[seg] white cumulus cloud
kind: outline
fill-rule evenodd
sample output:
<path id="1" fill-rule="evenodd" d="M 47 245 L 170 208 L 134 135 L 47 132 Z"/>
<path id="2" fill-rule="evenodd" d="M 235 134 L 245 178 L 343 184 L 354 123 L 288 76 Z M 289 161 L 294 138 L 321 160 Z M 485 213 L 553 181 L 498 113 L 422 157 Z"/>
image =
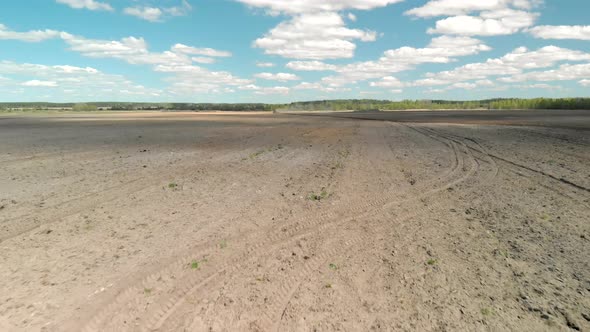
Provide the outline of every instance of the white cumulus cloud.
<path id="1" fill-rule="evenodd" d="M 156 22 L 160 21 L 163 13 L 161 9 L 154 7 L 129 7 L 124 9 L 124 13 L 128 15 L 134 16 L 151 22 Z"/>
<path id="2" fill-rule="evenodd" d="M 278 87 L 269 87 L 261 88 L 255 91 L 256 94 L 263 95 L 273 95 L 277 94 L 282 95 L 288 95 L 290 92 L 290 88 L 281 86 L 276 86 Z"/>
<path id="3" fill-rule="evenodd" d="M 230 52 L 217 50 L 210 48 L 197 48 L 189 46 L 182 44 L 176 44 L 170 49 L 174 52 L 184 54 L 194 55 L 198 55 L 210 57 L 229 57 L 233 55 Z"/>
<path id="4" fill-rule="evenodd" d="M 253 75 L 257 78 L 268 80 L 281 81 L 281 82 L 299 80 L 301 79 L 297 76 L 293 74 L 289 73 L 275 73 L 277 74 L 269 73 L 261 73 Z"/>
<path id="5" fill-rule="evenodd" d="M 22 86 L 33 87 L 57 87 L 57 82 L 53 81 L 29 80 L 31 81 L 27 81 L 21 84 Z"/>
<path id="6" fill-rule="evenodd" d="M 314 60 L 316 61 L 292 61 L 287 63 L 286 67 L 293 70 L 302 71 L 332 71 L 337 69 L 337 65 L 328 64 L 320 61 Z"/>
<path id="7" fill-rule="evenodd" d="M 590 26 L 579 26 L 581 25 L 573 26 L 562 25 L 560 26 L 546 26 L 539 26 L 529 29 L 529 31 L 533 36 L 537 38 L 548 39 L 565 39 L 586 40 L 590 40 Z"/>
<path id="8" fill-rule="evenodd" d="M 112 6 L 107 3 L 97 1 L 93 0 L 56 0 L 57 3 L 64 4 L 76 9 L 98 10 L 113 11 Z"/>
<path id="9" fill-rule="evenodd" d="M 281 23 L 261 38 L 257 39 L 254 43 L 256 47 L 264 49 L 266 54 L 278 55 L 286 58 L 319 60 L 326 59 L 349 58 L 353 56 L 356 46 L 352 41 L 356 40 L 367 41 L 375 41 L 377 36 L 375 32 L 347 28 L 341 16 L 333 12 L 322 12 L 297 15 L 285 22 Z"/>
<path id="10" fill-rule="evenodd" d="M 524 47 L 520 47 L 502 57 L 488 60 L 480 63 L 473 63 L 461 66 L 452 70 L 435 73 L 431 73 L 425 74 L 426 78 L 415 81 L 412 85 L 419 86 L 427 86 L 446 85 L 476 80 L 480 80 L 480 86 L 489 85 L 489 77 L 507 76 L 500 80 L 509 81 L 522 81 L 529 77 L 532 81 L 539 77 L 539 74 L 525 74 L 526 70 L 545 68 L 553 67 L 560 62 L 567 61 L 590 61 L 590 54 L 579 51 L 556 47 L 557 46 L 546 46 L 534 51 L 531 51 Z"/>
<path id="11" fill-rule="evenodd" d="M 257 62 L 256 65 L 257 67 L 266 68 L 274 67 L 275 65 L 274 63 L 270 62 Z"/>
<path id="12" fill-rule="evenodd" d="M 183 0 L 181 5 L 172 7 L 158 7 L 142 6 L 128 7 L 123 10 L 125 14 L 133 16 L 152 22 L 161 22 L 165 17 L 176 16 L 185 16 L 192 10 L 192 6 L 185 0 Z"/>
<path id="13" fill-rule="evenodd" d="M 33 30 L 25 32 L 18 32 L 10 30 L 6 25 L 0 24 L 0 40 L 17 40 L 27 42 L 39 42 L 50 39 L 59 38 L 61 32 L 47 29 L 45 30 Z"/>
<path id="14" fill-rule="evenodd" d="M 474 36 L 487 36 L 506 35 L 513 34 L 525 28 L 532 26 L 536 20 L 537 14 L 521 11 L 509 9 L 487 12 L 482 12 L 479 17 L 463 15 L 450 17 L 436 22 L 436 28 L 429 29 L 427 33 L 436 34 L 444 34 Z"/>
<path id="15" fill-rule="evenodd" d="M 323 11 L 339 11 L 348 9 L 369 10 L 385 6 L 403 1 L 404 0 L 325 0 L 321 1 L 315 0 L 236 0 L 253 7 L 265 8 L 275 13 L 279 13 L 296 14 Z"/>
<path id="16" fill-rule="evenodd" d="M 436 22 L 436 27 L 427 31 L 432 34 L 447 34 L 471 36 L 489 36 L 513 34 L 533 25 L 539 14 L 529 11 L 539 5 L 540 0 L 431 0 L 421 7 L 411 9 L 404 14 L 424 18 L 448 16 Z"/>

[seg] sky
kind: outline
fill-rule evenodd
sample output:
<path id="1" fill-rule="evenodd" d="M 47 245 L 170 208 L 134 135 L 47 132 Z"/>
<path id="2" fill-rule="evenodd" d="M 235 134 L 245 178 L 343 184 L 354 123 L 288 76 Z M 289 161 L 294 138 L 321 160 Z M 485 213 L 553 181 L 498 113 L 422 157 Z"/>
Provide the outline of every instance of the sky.
<path id="1" fill-rule="evenodd" d="M 234 0 L 3 0 L 0 6 L 0 102 L 22 101 L 79 102 L 102 101 L 269 103 L 331 99 L 433 99 L 470 100 L 501 97 L 590 97 L 590 0 Z"/>

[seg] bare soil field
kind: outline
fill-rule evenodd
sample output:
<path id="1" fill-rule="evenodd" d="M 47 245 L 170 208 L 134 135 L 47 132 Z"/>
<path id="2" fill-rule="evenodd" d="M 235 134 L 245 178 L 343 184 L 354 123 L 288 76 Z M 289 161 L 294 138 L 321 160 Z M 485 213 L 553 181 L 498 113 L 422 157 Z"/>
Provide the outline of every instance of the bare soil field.
<path id="1" fill-rule="evenodd" d="M 368 331 L 435 331 L 454 330 L 483 331 L 590 331 L 590 111 L 529 111 L 509 113 L 402 112 L 311 114 L 123 113 L 33 116 L 0 115 L 0 331 Z"/>

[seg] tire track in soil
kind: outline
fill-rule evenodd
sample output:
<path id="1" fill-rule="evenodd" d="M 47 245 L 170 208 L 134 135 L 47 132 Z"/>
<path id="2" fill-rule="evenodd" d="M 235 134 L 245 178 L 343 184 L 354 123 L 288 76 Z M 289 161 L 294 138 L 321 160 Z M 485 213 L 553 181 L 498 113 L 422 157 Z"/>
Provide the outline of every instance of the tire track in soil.
<path id="1" fill-rule="evenodd" d="M 482 156 L 476 156 L 472 154 L 475 160 L 480 160 L 489 164 L 492 169 L 492 173 L 486 183 L 488 183 L 495 179 L 498 176 L 500 168 L 488 150 L 482 146 L 479 142 L 474 139 L 470 138 L 457 136 L 439 132 L 432 128 L 422 128 L 425 130 L 434 135 L 448 139 L 462 145 L 466 149 L 481 155 Z M 473 143 L 476 147 L 476 149 L 465 142 L 466 141 Z"/>
<path id="2" fill-rule="evenodd" d="M 294 288 L 288 293 L 281 293 L 275 298 L 286 299 L 280 307 L 280 310 L 271 311 L 275 316 L 265 315 L 266 321 L 266 326 L 273 326 L 268 330 L 277 331 L 281 331 L 281 324 L 289 305 L 297 291 L 299 290 L 303 283 L 290 279 L 287 284 L 291 283 L 295 284 Z M 384 224 L 380 223 L 374 227 L 367 227 L 368 230 L 373 230 L 373 234 L 364 236 L 370 238 L 377 237 L 381 234 L 378 230 L 379 227 L 390 226 L 398 225 L 409 219 L 425 217 L 424 209 L 416 209 L 417 212 L 407 214 L 403 216 L 397 216 L 393 222 L 385 213 L 382 218 L 388 221 Z M 476 157 L 469 153 L 469 149 L 464 142 L 447 137 L 435 131 L 430 131 L 429 128 L 424 128 L 428 133 L 423 132 L 415 128 L 414 129 L 426 136 L 435 139 L 435 137 L 451 140 L 464 146 L 467 155 L 472 162 L 471 172 L 475 169 L 476 172 L 481 169 Z M 499 169 L 492 158 L 488 155 L 486 150 L 475 141 L 472 142 L 481 148 L 479 152 L 489 159 L 489 163 L 493 166 L 489 177 L 484 177 L 479 186 L 489 183 L 495 179 L 499 173 Z M 426 207 L 426 211 L 432 211 L 436 209 L 444 209 L 440 200 L 436 200 Z M 337 261 L 339 257 L 344 257 L 355 248 L 349 247 L 344 251 L 336 251 L 336 256 L 331 255 L 333 260 Z M 461 190 L 462 193 L 467 194 L 475 191 L 478 187 L 468 185 L 467 189 Z M 412 237 L 404 237 L 399 241 L 406 243 L 397 245 L 402 247 L 411 242 Z M 303 276 L 309 275 L 312 269 L 308 268 Z M 472 177 L 464 180 L 475 179 L 473 180 L 481 179 L 481 177 Z M 279 318 L 277 312 L 281 313 Z"/>
<path id="3" fill-rule="evenodd" d="M 550 186 L 544 182 L 552 182 L 559 185 L 560 183 L 555 181 L 554 177 L 548 176 L 541 176 L 536 172 L 528 172 L 533 175 L 526 175 L 521 171 L 529 171 L 528 167 L 520 168 L 520 164 L 508 162 L 501 160 L 505 166 L 502 168 L 513 174 L 523 178 L 531 184 L 535 184 L 543 188 L 547 189 L 547 191 L 557 194 L 567 199 L 578 201 L 578 197 L 573 197 L 566 193 L 566 189 L 559 189 L 554 186 Z M 517 288 L 523 294 L 530 293 L 535 294 L 535 289 L 543 289 L 544 285 L 540 284 L 530 283 L 530 281 L 526 281 L 522 284 L 519 284 Z M 560 316 L 562 319 L 563 326 L 568 326 L 569 322 L 570 313 L 567 312 L 572 309 L 563 309 L 561 310 L 556 310 L 553 315 Z M 535 210 L 531 211 L 527 206 L 519 208 L 518 212 L 522 216 L 526 217 L 530 220 L 534 220 L 537 215 Z M 553 229 L 545 227 L 541 223 L 536 226 L 541 228 L 543 234 L 552 234 L 548 237 L 554 239 L 559 239 L 559 234 L 555 233 Z M 520 257 L 524 254 L 519 251 L 519 258 L 514 258 L 525 264 L 530 264 L 536 260 L 537 256 L 534 252 L 530 258 L 531 252 L 528 258 Z M 542 265 L 531 267 L 536 270 L 535 275 L 544 272 L 545 268 Z M 520 273 L 520 270 L 511 265 L 508 266 L 515 276 Z M 526 305 L 522 304 L 520 297 L 518 301 L 522 306 L 522 310 L 529 311 L 530 304 Z M 475 140 L 473 139 L 450 134 L 449 136 L 460 138 L 475 142 Z M 556 269 L 561 275 L 557 278 L 564 278 L 563 273 L 560 269 Z M 581 204 L 588 206 L 588 201 L 579 201 Z M 534 241 L 534 243 L 539 244 L 532 239 L 528 239 L 525 241 Z M 573 280 L 581 281 L 578 278 L 574 277 Z M 553 295 L 561 296 L 561 292 Z M 509 247 L 510 240 L 509 242 L 504 244 Z M 489 155 L 493 160 L 494 156 Z M 495 231 L 499 231 L 497 227 Z M 572 308 L 577 306 L 573 305 Z M 550 252 L 548 255 L 551 256 Z M 568 185 L 567 187 L 571 189 Z"/>
<path id="4" fill-rule="evenodd" d="M 526 175 L 518 170 L 521 170 L 538 175 L 544 176 L 544 177 L 554 181 L 561 185 L 567 185 L 576 189 L 588 192 L 590 192 L 589 189 L 562 178 L 554 176 L 545 172 L 540 171 L 496 155 L 489 152 L 474 139 L 445 133 L 440 135 L 446 135 L 449 139 L 458 140 L 466 140 L 472 142 L 477 145 L 481 152 L 471 146 L 467 146 L 471 150 L 485 154 L 491 160 L 495 163 L 494 159 L 500 161 L 507 165 L 505 169 L 514 173 L 520 176 L 523 176 L 531 180 L 541 186 L 564 197 L 587 206 L 590 206 L 588 198 L 581 198 L 578 196 L 572 196 L 564 189 L 559 189 L 554 186 L 550 186 L 542 181 L 537 180 L 532 176 Z"/>
<path id="5" fill-rule="evenodd" d="M 465 150 L 464 153 L 471 162 L 471 168 L 466 171 L 466 174 L 455 180 L 447 183 L 441 187 L 433 190 L 425 195 L 420 195 L 414 199 L 407 200 L 399 203 L 405 203 L 419 200 L 442 191 L 458 184 L 473 176 L 478 169 L 479 165 L 475 162 L 473 157 L 469 154 L 469 150 Z M 179 301 L 171 301 L 167 304 L 171 306 L 166 313 L 159 311 L 165 315 L 156 320 L 149 323 L 145 330 L 161 329 L 163 325 L 166 321 L 174 312 L 178 310 L 180 305 L 184 304 L 184 299 Z M 380 212 L 384 209 L 391 207 L 386 204 L 380 209 L 376 209 L 372 211 L 363 213 L 359 215 L 357 214 L 353 217 L 337 223 L 331 222 L 330 224 L 324 223 L 322 229 L 335 224 L 340 224 L 351 221 L 357 218 L 365 218 Z M 316 233 L 321 230 L 311 229 L 305 234 L 277 241 L 277 248 L 283 247 L 286 241 L 291 242 L 305 236 Z M 184 298 L 195 292 L 207 283 L 207 281 L 198 284 L 187 293 L 184 293 Z M 231 276 L 241 270 L 242 265 L 236 265 L 225 274 Z M 415 208 L 408 209 L 406 206 L 406 211 L 418 211 L 422 204 L 416 204 Z M 464 158 L 459 158 L 459 168 L 464 170 Z M 294 285 L 292 278 L 285 282 L 289 285 Z M 279 294 L 274 298 L 285 298 L 285 294 Z M 289 288 L 283 285 L 281 289 Z M 256 256 L 253 256 L 255 261 Z"/>
<path id="6" fill-rule="evenodd" d="M 456 146 L 447 142 L 445 142 L 448 147 L 454 152 L 456 162 L 451 169 L 451 172 L 460 168 L 462 168 L 458 158 L 459 151 L 458 151 Z M 290 242 L 304 237 L 314 233 L 315 232 L 311 231 L 306 234 L 304 234 L 295 238 L 288 239 L 287 241 Z M 148 330 L 153 329 L 160 329 L 163 327 L 160 325 L 164 323 L 163 322 L 159 322 L 161 323 L 154 326 L 148 327 Z M 227 274 L 233 275 L 234 272 L 238 272 L 240 270 L 233 271 L 233 270 Z M 279 298 L 284 298 L 285 293 L 281 295 L 275 297 Z M 276 249 L 277 251 L 281 246 L 280 242 Z M 363 215 L 359 215 L 361 216 L 356 216 L 353 218 L 364 217 L 364 215 Z M 366 215 L 370 215 L 376 212 L 368 213 L 367 211 Z M 206 323 L 205 325 L 207 326 L 211 326 L 211 324 Z M 210 287 L 210 285 L 211 284 L 207 283 L 205 284 Z M 172 328 L 168 330 L 173 330 L 176 328 Z M 239 269 L 240 267 L 238 266 L 235 268 Z M 216 301 L 216 304 L 218 300 L 219 302 L 219 297 Z M 252 263 L 248 264 L 245 265 L 251 265 Z M 182 314 L 176 314 L 178 315 L 176 316 L 180 315 Z M 205 286 L 206 285 L 201 285 L 201 286 Z M 430 182 L 426 182 L 424 183 L 428 183 Z M 291 284 L 291 282 L 287 283 Z M 186 295 L 187 297 L 190 295 Z M 254 261 L 255 259 L 251 260 Z"/>
<path id="7" fill-rule="evenodd" d="M 76 214 L 80 213 L 98 205 L 115 201 L 121 197 L 127 197 L 152 187 L 157 187 L 165 183 L 167 178 L 182 177 L 194 170 L 199 168 L 195 165 L 188 165 L 190 166 L 176 167 L 173 174 L 166 174 L 166 179 L 156 175 L 163 173 L 154 173 L 147 176 L 142 176 L 102 190 L 77 197 L 49 206 L 45 207 L 39 211 L 2 220 L 4 230 L 0 235 L 0 243 L 33 231 L 41 227 L 49 225 Z M 41 222 L 36 222 L 35 215 L 41 215 L 47 221 Z M 249 166 L 239 163 L 235 170 L 245 169 Z"/>
<path id="8" fill-rule="evenodd" d="M 208 244 L 196 247 L 199 248 L 204 248 L 203 250 L 207 249 L 208 247 L 209 249 L 213 246 L 209 243 Z M 335 176 L 335 172 L 333 170 L 330 175 L 331 177 Z M 244 235 L 243 234 L 236 238 L 238 239 L 242 238 L 248 234 Z M 184 215 L 180 215 L 175 219 L 181 219 L 183 216 Z M 232 238 L 228 238 L 227 240 L 232 242 Z M 190 257 L 195 257 L 193 256 L 186 256 L 187 258 Z M 244 250 L 248 250 L 246 247 Z M 251 164 L 250 166 L 247 167 L 251 167 Z M 180 264 L 179 266 L 181 266 Z M 180 260 L 179 261 L 180 263 Z"/>
<path id="9" fill-rule="evenodd" d="M 452 144 L 447 141 L 436 140 L 440 142 L 449 149 L 453 151 L 454 155 L 453 162 L 452 166 L 446 170 L 437 178 L 433 177 L 425 181 L 421 181 L 420 187 L 429 187 L 442 179 L 448 178 L 450 176 L 459 169 L 459 152 L 456 145 Z M 410 126 L 392 122 L 387 123 L 392 127 L 403 128 L 407 128 Z M 387 146 L 393 154 L 394 148 L 389 140 Z M 424 133 L 417 131 L 421 135 L 427 137 L 425 138 L 434 139 L 433 137 L 424 134 Z M 414 128 L 408 128 L 410 129 L 416 131 Z"/>
<path id="10" fill-rule="evenodd" d="M 384 213 L 370 216 L 379 220 L 386 219 L 387 223 L 366 224 L 368 229 L 373 230 L 373 232 L 358 238 L 358 240 L 351 243 L 345 243 L 339 248 L 320 254 L 317 264 L 308 264 L 303 267 L 302 271 L 295 276 L 292 276 L 283 282 L 279 291 L 273 298 L 281 300 L 266 310 L 263 315 L 264 319 L 262 324 L 263 330 L 276 331 L 281 331 L 280 326 L 283 321 L 285 314 L 293 299 L 304 283 L 303 278 L 310 275 L 322 266 L 326 266 L 329 261 L 337 261 L 341 258 L 346 256 L 354 250 L 360 249 L 362 245 L 372 242 L 379 234 L 376 230 L 380 227 L 388 225 L 392 226 L 407 221 L 423 214 L 425 210 L 416 208 L 423 206 L 417 203 L 413 212 L 394 216 Z M 342 237 L 347 238 L 351 237 L 350 233 Z M 408 237 L 406 244 L 411 240 Z M 342 241 L 337 241 L 337 243 L 342 243 Z M 332 233 L 327 236 L 333 236 Z M 438 205 L 438 201 L 434 203 Z"/>
<path id="11" fill-rule="evenodd" d="M 539 131 L 538 129 L 524 126 L 519 126 L 518 129 L 537 136 L 538 137 L 549 138 L 555 140 L 559 140 L 569 144 L 576 144 L 582 146 L 590 146 L 590 141 L 580 139 L 580 138 L 565 137 L 564 135 L 558 134 L 551 134 L 544 131 Z M 569 130 L 575 130 L 574 128 Z"/>
<path id="12" fill-rule="evenodd" d="M 156 177 L 147 179 L 143 176 L 103 190 L 67 200 L 63 202 L 47 207 L 38 212 L 32 213 L 28 215 L 13 217 L 2 222 L 9 223 L 19 221 L 18 225 L 6 234 L 0 235 L 0 242 L 25 234 L 41 227 L 46 226 L 59 221 L 63 219 L 90 209 L 95 206 L 114 201 L 122 197 L 127 197 L 152 187 L 157 187 L 162 185 L 166 182 L 164 178 L 160 178 Z M 176 177 L 188 174 L 196 168 L 193 166 L 188 166 L 180 168 L 180 172 L 172 175 L 167 175 L 167 178 L 172 177 Z M 42 215 L 47 221 L 39 223 L 22 222 L 22 219 L 27 219 L 29 222 L 34 215 Z M 10 227 L 5 225 L 4 228 Z"/>
<path id="13" fill-rule="evenodd" d="M 319 224 L 326 225 L 339 216 L 333 211 L 316 216 L 307 216 L 296 219 L 288 225 L 284 225 L 277 229 L 272 229 L 261 232 L 263 234 L 271 234 L 258 241 L 255 246 L 243 248 L 243 254 L 233 259 L 228 263 L 221 265 L 219 269 L 207 277 L 190 275 L 188 281 L 182 283 L 185 285 L 175 289 L 169 297 L 173 298 L 163 305 L 165 309 L 156 309 L 156 316 L 165 315 L 174 305 L 185 298 L 188 291 L 193 288 L 197 289 L 208 281 L 230 270 L 231 266 L 238 262 L 242 261 L 244 257 L 251 257 L 256 252 L 264 252 L 269 243 L 279 243 L 294 236 L 301 231 Z M 158 279 L 168 275 L 182 274 L 186 269 L 186 262 L 194 258 L 195 254 L 185 256 L 162 270 L 146 277 L 138 284 L 132 286 L 123 292 L 101 312 L 96 315 L 86 326 L 85 331 L 101 330 L 101 325 L 110 320 L 114 313 L 120 312 L 121 308 L 126 306 L 125 304 L 133 303 L 142 290 L 155 283 Z M 380 198 L 372 201 L 367 200 L 352 208 L 348 207 L 346 215 L 359 215 L 368 210 L 373 210 L 386 207 L 388 202 L 395 201 L 398 195 L 389 193 Z M 425 191 L 418 198 L 444 190 L 460 182 L 461 178 L 456 180 L 444 178 L 439 180 L 445 181 L 440 187 Z M 463 168 L 463 160 L 457 156 L 458 151 L 455 146 L 450 152 L 458 162 L 453 168 L 455 173 Z M 210 245 L 204 245 L 196 248 L 193 252 L 198 253 L 203 253 L 206 247 L 214 247 Z"/>

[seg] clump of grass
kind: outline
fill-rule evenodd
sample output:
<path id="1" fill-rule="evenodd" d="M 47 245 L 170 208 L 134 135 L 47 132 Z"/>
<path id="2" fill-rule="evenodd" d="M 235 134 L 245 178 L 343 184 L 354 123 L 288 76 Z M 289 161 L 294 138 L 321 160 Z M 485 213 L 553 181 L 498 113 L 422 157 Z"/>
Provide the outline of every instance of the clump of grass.
<path id="1" fill-rule="evenodd" d="M 437 264 L 437 260 L 435 259 L 429 259 L 427 262 L 427 264 L 432 266 L 433 265 Z"/>
<path id="2" fill-rule="evenodd" d="M 174 183 L 169 183 L 168 186 L 168 188 L 172 189 L 176 189 L 178 186 L 178 184 Z"/>
<path id="3" fill-rule="evenodd" d="M 195 270 L 200 268 L 200 264 L 199 261 L 194 260 L 189 264 L 190 266 L 190 268 Z"/>
<path id="4" fill-rule="evenodd" d="M 147 295 L 151 295 L 151 294 L 153 290 L 154 289 L 148 288 L 144 288 L 144 294 Z"/>
<path id="5" fill-rule="evenodd" d="M 222 240 L 220 243 L 220 249 L 223 249 L 227 248 L 227 242 L 226 240 Z"/>
<path id="6" fill-rule="evenodd" d="M 506 258 L 510 258 L 509 252 L 507 250 L 499 249 L 495 249 L 493 252 L 494 255 L 499 256 Z"/>
<path id="7" fill-rule="evenodd" d="M 324 199 L 326 199 L 331 195 L 324 189 L 322 189 L 322 190 L 319 194 L 311 193 L 308 197 L 309 200 L 318 201 L 320 201 Z"/>
<path id="8" fill-rule="evenodd" d="M 325 285 L 325 288 L 330 289 L 332 288 L 332 284 L 328 283 Z"/>
<path id="9" fill-rule="evenodd" d="M 344 158 L 348 157 L 350 153 L 348 150 L 340 150 L 339 153 L 340 156 Z"/>
<path id="10" fill-rule="evenodd" d="M 334 170 L 343 168 L 343 166 L 342 162 L 338 161 L 340 162 L 337 162 L 334 166 L 333 165 L 331 169 Z"/>
<path id="11" fill-rule="evenodd" d="M 256 152 L 255 152 L 251 154 L 250 154 L 249 158 L 252 159 L 253 159 L 265 153 L 267 151 L 265 150 L 260 150 Z"/>
<path id="12" fill-rule="evenodd" d="M 271 147 L 266 149 L 260 150 L 257 151 L 249 155 L 249 159 L 253 159 L 259 156 L 268 152 L 271 152 L 283 149 L 284 148 L 282 144 L 279 144 L 275 147 Z M 245 160 L 247 158 L 245 158 L 241 160 Z"/>
<path id="13" fill-rule="evenodd" d="M 268 282 L 271 280 L 266 276 L 259 276 L 261 277 L 256 277 L 256 281 L 264 283 L 264 282 Z"/>
<path id="14" fill-rule="evenodd" d="M 492 314 L 492 310 L 489 308 L 482 308 L 481 311 L 482 315 L 487 316 L 491 315 Z"/>
<path id="15" fill-rule="evenodd" d="M 329 266 L 330 269 L 334 270 L 338 270 L 339 268 L 336 264 L 332 263 L 330 263 Z"/>

